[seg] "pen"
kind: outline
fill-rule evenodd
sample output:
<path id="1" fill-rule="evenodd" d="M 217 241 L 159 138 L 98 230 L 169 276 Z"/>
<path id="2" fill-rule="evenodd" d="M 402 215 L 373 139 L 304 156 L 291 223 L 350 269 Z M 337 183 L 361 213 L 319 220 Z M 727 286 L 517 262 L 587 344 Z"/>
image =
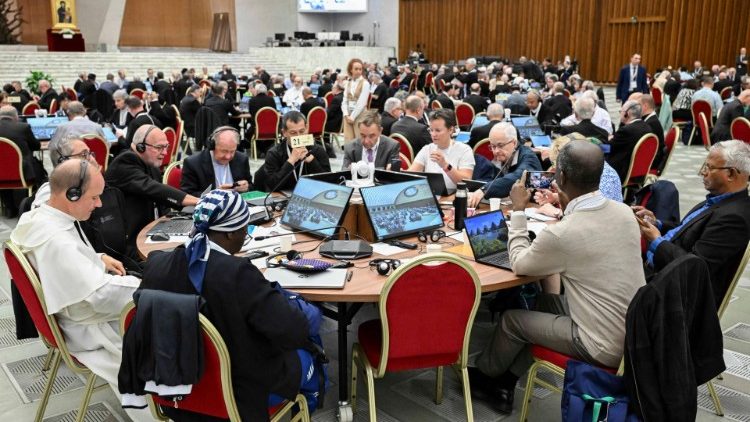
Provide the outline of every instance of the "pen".
<path id="1" fill-rule="evenodd" d="M 347 273 L 346 282 L 348 282 L 352 279 L 353 273 L 353 271 L 348 271 Z"/>

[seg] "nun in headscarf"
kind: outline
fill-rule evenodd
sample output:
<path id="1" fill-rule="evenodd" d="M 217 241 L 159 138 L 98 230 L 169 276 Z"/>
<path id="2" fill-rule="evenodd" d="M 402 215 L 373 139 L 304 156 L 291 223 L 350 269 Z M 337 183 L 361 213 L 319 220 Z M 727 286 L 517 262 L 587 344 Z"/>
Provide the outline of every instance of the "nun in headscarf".
<path id="1" fill-rule="evenodd" d="M 194 211 L 194 235 L 189 242 L 168 252 L 153 252 L 148 257 L 143 276 L 142 288 L 163 290 L 181 293 L 200 294 L 206 301 L 200 312 L 209 319 L 220 333 L 228 349 L 231 360 L 233 388 L 242 420 L 268 421 L 267 406 L 271 393 L 289 399 L 293 399 L 299 390 L 303 375 L 307 375 L 308 365 L 299 358 L 297 350 L 308 345 L 308 323 L 304 314 L 266 280 L 259 270 L 248 259 L 233 256 L 240 251 L 246 236 L 249 217 L 248 207 L 237 192 L 214 189 L 200 200 Z M 180 420 L 180 409 L 172 409 L 169 416 L 176 420 Z"/>

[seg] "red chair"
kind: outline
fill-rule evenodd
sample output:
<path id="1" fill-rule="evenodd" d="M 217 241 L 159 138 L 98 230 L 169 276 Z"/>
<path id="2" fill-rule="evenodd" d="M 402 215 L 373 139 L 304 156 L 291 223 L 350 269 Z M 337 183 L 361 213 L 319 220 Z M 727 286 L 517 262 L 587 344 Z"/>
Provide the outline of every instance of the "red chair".
<path id="1" fill-rule="evenodd" d="M 390 82 L 389 87 L 393 89 L 398 89 L 399 87 L 399 83 L 397 78 L 395 79 L 394 79 Z"/>
<path id="2" fill-rule="evenodd" d="M 692 145 L 692 141 L 698 127 L 699 121 L 698 115 L 701 113 L 705 114 L 709 123 L 709 130 L 712 126 L 712 120 L 713 112 L 712 107 L 710 103 L 704 100 L 697 100 L 691 105 L 691 110 L 693 125 L 693 129 L 689 138 L 688 145 Z"/>
<path id="3" fill-rule="evenodd" d="M 28 196 L 31 196 L 33 186 L 31 182 L 24 173 L 23 168 L 23 157 L 19 147 L 13 142 L 6 138 L 0 137 L 0 190 L 14 189 L 28 189 Z"/>
<path id="4" fill-rule="evenodd" d="M 267 93 L 270 97 L 275 97 L 277 96 L 275 91 L 273 90 L 268 90 Z"/>
<path id="5" fill-rule="evenodd" d="M 733 91 L 732 87 L 728 86 L 728 87 L 723 88 L 720 93 L 721 99 L 724 100 L 731 98 Z"/>
<path id="6" fill-rule="evenodd" d="M 473 152 L 482 156 L 490 160 L 490 161 L 494 160 L 494 154 L 490 146 L 490 142 L 488 137 L 476 143 L 473 149 Z"/>
<path id="7" fill-rule="evenodd" d="M 251 139 L 253 158 L 257 160 L 257 141 L 262 140 L 272 140 L 278 143 L 279 135 L 278 129 L 279 127 L 280 114 L 273 108 L 269 107 L 263 107 L 258 111 L 254 117 L 254 123 L 255 131 L 252 141 Z"/>
<path id="8" fill-rule="evenodd" d="M 421 256 L 395 270 L 385 283 L 379 299 L 380 319 L 370 320 L 360 325 L 358 333 L 359 343 L 354 344 L 352 350 L 352 372 L 350 403 L 355 408 L 358 368 L 365 373 L 369 404 L 370 421 L 375 421 L 376 413 L 374 385 L 374 379 L 383 377 L 387 371 L 399 371 L 437 367 L 436 393 L 435 402 L 440 405 L 442 398 L 443 366 L 452 365 L 460 376 L 463 388 L 467 421 L 473 421 L 473 415 L 467 367 L 469 340 L 472 324 L 479 304 L 481 288 L 478 276 L 465 260 L 453 254 L 443 253 L 431 253 Z"/>
<path id="9" fill-rule="evenodd" d="M 403 171 L 408 169 L 411 165 L 411 160 L 404 154 L 400 152 L 399 153 L 399 157 L 401 164 L 401 165 L 400 169 Z"/>
<path id="10" fill-rule="evenodd" d="M 439 109 L 443 108 L 442 107 L 441 103 L 437 100 L 433 100 L 431 103 L 431 109 L 435 110 Z"/>
<path id="11" fill-rule="evenodd" d="M 473 107 L 467 103 L 458 103 L 455 107 L 455 113 L 458 126 L 463 130 L 466 130 L 466 128 L 471 126 L 475 117 L 475 112 Z"/>
<path id="12" fill-rule="evenodd" d="M 665 147 L 663 161 L 663 165 L 659 163 L 654 163 L 658 168 L 652 168 L 649 174 L 659 177 L 665 173 L 668 164 L 670 160 L 674 150 L 674 146 L 677 139 L 680 139 L 681 130 L 678 126 L 673 126 L 667 133 L 665 137 Z M 659 169 L 658 166 L 662 166 Z"/>
<path id="13" fill-rule="evenodd" d="M 199 82 L 200 87 L 206 87 L 210 88 L 212 83 L 211 82 L 210 80 L 204 79 Z"/>
<path id="14" fill-rule="evenodd" d="M 425 79 L 423 91 L 427 94 L 434 94 L 435 92 L 434 79 L 433 73 L 431 72 L 427 72 Z"/>
<path id="15" fill-rule="evenodd" d="M 414 160 L 415 156 L 413 149 L 410 142 L 404 135 L 397 133 L 392 133 L 388 136 L 392 139 L 396 141 L 400 144 L 400 153 L 407 157 L 411 163 Z"/>
<path id="16" fill-rule="evenodd" d="M 85 134 L 80 136 L 82 140 L 93 154 L 96 161 L 100 167 L 101 172 L 103 173 L 107 170 L 109 155 L 109 144 L 106 140 L 95 134 Z"/>
<path id="17" fill-rule="evenodd" d="M 521 414 L 519 420 L 523 422 L 527 420 L 532 395 L 535 385 L 541 386 L 549 390 L 561 393 L 561 389 L 555 385 L 536 376 L 540 368 L 544 368 L 564 378 L 568 361 L 575 358 L 538 345 L 531 345 L 531 352 L 535 362 L 530 368 L 527 376 L 527 380 Z M 624 366 L 621 362 L 620 368 L 598 367 L 612 374 L 622 375 L 624 371 Z"/>
<path id="18" fill-rule="evenodd" d="M 21 115 L 34 115 L 36 110 L 42 109 L 36 101 L 31 101 L 24 105 Z"/>
<path id="19" fill-rule="evenodd" d="M 182 165 L 182 161 L 174 161 L 166 167 L 163 174 L 162 183 L 170 186 L 176 189 L 181 189 Z"/>
<path id="20" fill-rule="evenodd" d="M 168 141 L 169 145 L 165 152 L 164 158 L 162 160 L 162 169 L 169 165 L 175 158 L 177 150 L 179 145 L 175 130 L 170 127 L 165 127 L 163 131 Z"/>
<path id="21" fill-rule="evenodd" d="M 54 114 L 58 111 L 59 107 L 58 108 L 58 103 L 57 99 L 52 99 L 50 103 L 49 110 L 48 109 L 49 114 Z"/>
<path id="22" fill-rule="evenodd" d="M 77 360 L 69 353 L 65 339 L 53 315 L 48 315 L 40 281 L 37 274 L 19 247 L 10 241 L 6 241 L 4 251 L 5 260 L 13 283 L 17 288 L 36 328 L 45 344 L 52 349 L 53 359 L 48 378 L 35 417 L 35 422 L 41 422 L 62 360 L 69 369 L 75 373 L 87 377 L 82 401 L 77 413 L 76 421 L 83 421 L 92 393 L 102 387 L 109 387 L 106 383 L 94 389 L 94 384 L 97 376 Z"/>
<path id="23" fill-rule="evenodd" d="M 172 159 L 177 159 L 177 154 L 183 151 L 183 144 L 184 134 L 184 121 L 178 115 L 176 122 L 177 122 L 175 130 L 177 142 L 177 147 L 174 153 L 174 158 Z"/>
<path id="24" fill-rule="evenodd" d="M 324 95 L 324 99 L 327 107 L 330 105 L 334 96 L 334 93 L 330 91 Z"/>
<path id="25" fill-rule="evenodd" d="M 371 108 L 371 104 L 373 97 L 371 92 L 369 95 L 368 93 L 368 98 L 366 106 L 366 109 L 370 109 Z"/>
<path id="26" fill-rule="evenodd" d="M 327 114 L 326 109 L 320 106 L 316 106 L 309 111 L 307 117 L 307 133 L 313 135 L 316 140 L 320 140 L 322 144 L 323 134 L 327 120 Z"/>
<path id="27" fill-rule="evenodd" d="M 623 197 L 626 197 L 628 189 L 633 188 L 637 189 L 642 187 L 646 177 L 649 173 L 658 148 L 658 138 L 653 134 L 646 134 L 637 143 L 633 150 L 630 163 L 627 174 L 622 184 L 623 190 Z"/>
<path id="28" fill-rule="evenodd" d="M 408 93 L 412 93 L 416 91 L 416 86 L 417 78 L 415 77 L 413 77 L 410 82 L 408 90 Z"/>
<path id="29" fill-rule="evenodd" d="M 659 88 L 655 86 L 651 88 L 651 94 L 653 98 L 655 106 L 659 108 L 662 104 L 663 100 L 663 93 L 662 89 Z"/>
<path id="30" fill-rule="evenodd" d="M 750 121 L 743 117 L 738 117 L 733 120 L 731 124 L 730 130 L 732 139 L 741 140 L 747 143 L 750 143 Z"/>
<path id="31" fill-rule="evenodd" d="M 78 96 L 76 92 L 73 88 L 65 88 L 64 91 L 65 91 L 67 96 L 70 101 L 76 101 L 78 100 Z"/>
<path id="32" fill-rule="evenodd" d="M 702 113 L 698 113 L 698 125 L 704 146 L 707 151 L 710 149 L 711 145 L 710 134 L 709 129 L 709 125 L 707 121 L 706 114 Z"/>
<path id="33" fill-rule="evenodd" d="M 164 421 L 170 420 L 162 412 L 161 407 L 172 407 L 218 418 L 228 419 L 233 422 L 241 422 L 232 384 L 232 380 L 230 356 L 226 345 L 217 329 L 213 325 L 205 316 L 199 315 L 204 351 L 204 363 L 203 374 L 199 381 L 193 385 L 191 393 L 179 401 L 167 400 L 155 395 L 150 395 L 148 402 L 153 415 Z M 286 401 L 275 407 L 269 409 L 269 416 L 272 422 L 279 422 L 281 418 L 290 413 L 295 405 L 299 405 L 299 412 L 291 418 L 290 422 L 304 421 L 309 422 L 310 418 L 306 400 L 302 395 L 298 394 L 294 401 Z M 136 313 L 136 308 L 132 302 L 121 312 L 120 325 L 121 335 L 125 333 Z"/>
<path id="34" fill-rule="evenodd" d="M 136 88 L 131 91 L 129 95 L 130 95 L 143 99 L 145 95 L 145 91 L 144 91 L 141 89 Z"/>
<path id="35" fill-rule="evenodd" d="M 438 83 L 439 91 L 440 92 L 441 92 L 445 91 L 446 85 L 446 83 L 444 79 L 439 79 Z"/>

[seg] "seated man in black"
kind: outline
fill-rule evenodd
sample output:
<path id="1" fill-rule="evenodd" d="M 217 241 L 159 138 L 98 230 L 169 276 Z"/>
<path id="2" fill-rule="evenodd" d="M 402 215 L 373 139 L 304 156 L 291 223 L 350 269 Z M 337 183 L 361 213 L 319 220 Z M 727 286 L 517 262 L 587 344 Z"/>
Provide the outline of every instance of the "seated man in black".
<path id="1" fill-rule="evenodd" d="M 216 129 L 209 139 L 206 149 L 185 159 L 183 165 L 182 176 L 180 186 L 183 191 L 194 196 L 199 196 L 210 186 L 216 189 L 223 189 L 234 190 L 238 192 L 247 192 L 253 188 L 248 158 L 246 154 L 236 151 L 241 137 L 235 128 L 228 126 L 223 126 Z"/>
<path id="2" fill-rule="evenodd" d="M 485 139 L 489 138 L 489 134 L 492 128 L 497 124 L 501 122 L 504 116 L 504 111 L 502 106 L 497 103 L 492 103 L 487 108 L 486 114 L 489 121 L 486 125 L 475 127 L 471 130 L 468 144 L 473 148 L 476 144 Z"/>
<path id="3" fill-rule="evenodd" d="M 142 289 L 153 289 L 185 294 L 201 295 L 206 302 L 200 311 L 216 327 L 227 347 L 231 359 L 232 385 L 242 421 L 268 421 L 268 405 L 279 401 L 277 395 L 291 400 L 307 382 L 317 382 L 318 378 L 309 353 L 302 349 L 309 345 L 311 333 L 321 314 L 312 315 L 309 322 L 304 313 L 279 290 L 274 288 L 254 265 L 244 258 L 232 256 L 240 251 L 246 236 L 250 214 L 247 206 L 238 194 L 230 191 L 214 190 L 200 200 L 193 215 L 196 234 L 186 246 L 182 245 L 169 252 L 155 252 L 150 254 L 143 273 Z M 168 414 L 173 420 L 215 420 L 204 415 L 193 414 L 183 410 L 167 408 Z"/>
<path id="4" fill-rule="evenodd" d="M 291 137 L 303 135 L 307 133 L 305 116 L 297 111 L 291 111 L 283 116 L 281 126 L 282 134 L 285 140 L 269 149 L 266 155 L 266 159 L 262 169 L 265 181 L 265 185 L 263 190 L 270 191 L 270 189 L 283 190 L 293 190 L 297 181 L 302 175 L 330 172 L 331 168 L 328 155 L 323 147 L 317 144 L 307 147 L 291 148 Z M 256 175 L 256 182 L 259 180 Z"/>
<path id="5" fill-rule="evenodd" d="M 731 140 L 717 143 L 711 147 L 707 158 L 700 171 L 704 186 L 709 193 L 706 200 L 698 204 L 680 221 L 658 221 L 652 212 L 642 207 L 633 207 L 640 218 L 641 234 L 649 243 L 647 254 L 647 267 L 657 272 L 682 255 L 691 253 L 701 258 L 708 264 L 715 302 L 718 309 L 725 295 L 750 239 L 750 199 L 748 195 L 748 178 L 750 174 L 750 146 L 741 141 Z"/>
<path id="6" fill-rule="evenodd" d="M 225 98 L 228 91 L 228 84 L 224 80 L 215 84 L 211 88 L 211 95 L 204 101 L 204 105 L 210 108 L 218 117 L 221 125 L 225 126 L 229 124 L 229 115 L 236 116 L 241 114 L 240 112 L 229 99 Z M 234 126 L 239 123 L 236 119 Z"/>
<path id="7" fill-rule="evenodd" d="M 321 107 L 325 108 L 325 102 L 320 98 L 313 96 L 312 91 L 309 87 L 302 87 L 302 96 L 304 100 L 300 106 L 299 110 L 306 118 L 311 110 L 316 107 Z"/>
<path id="8" fill-rule="evenodd" d="M 560 127 L 559 132 L 562 135 L 566 135 L 577 132 L 588 138 L 592 137 L 596 138 L 602 142 L 607 142 L 609 135 L 607 131 L 597 126 L 591 122 L 595 112 L 596 106 L 595 102 L 589 98 L 581 97 L 583 98 L 578 99 L 574 105 L 574 113 L 579 123 L 571 126 L 564 126 Z"/>

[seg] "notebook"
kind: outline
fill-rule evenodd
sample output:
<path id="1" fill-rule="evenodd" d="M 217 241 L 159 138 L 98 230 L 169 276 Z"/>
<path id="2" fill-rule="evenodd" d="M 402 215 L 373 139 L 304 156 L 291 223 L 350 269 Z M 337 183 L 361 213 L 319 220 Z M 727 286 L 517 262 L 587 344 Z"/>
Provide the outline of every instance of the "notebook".
<path id="1" fill-rule="evenodd" d="M 476 215 L 464 219 L 464 224 L 475 261 L 484 264 L 509 270 L 511 269 L 507 247 L 508 237 L 508 229 L 504 218 L 502 212 L 500 210 Z"/>

